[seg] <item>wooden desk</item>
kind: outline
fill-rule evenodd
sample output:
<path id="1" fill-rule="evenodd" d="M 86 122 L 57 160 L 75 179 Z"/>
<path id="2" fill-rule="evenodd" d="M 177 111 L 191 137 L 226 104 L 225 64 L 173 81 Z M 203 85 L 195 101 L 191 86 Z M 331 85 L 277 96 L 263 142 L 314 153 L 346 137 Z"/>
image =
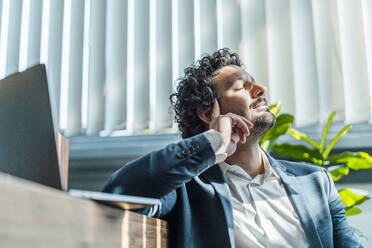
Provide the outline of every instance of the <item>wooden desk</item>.
<path id="1" fill-rule="evenodd" d="M 122 210 L 99 204 L 93 201 L 70 197 L 67 193 L 5 174 L 0 173 L 0 248 L 12 247 L 16 248 L 29 247 L 41 248 L 98 247 L 102 248 L 119 247 L 147 247 L 167 247 L 167 227 L 166 222 L 128 211 Z"/>

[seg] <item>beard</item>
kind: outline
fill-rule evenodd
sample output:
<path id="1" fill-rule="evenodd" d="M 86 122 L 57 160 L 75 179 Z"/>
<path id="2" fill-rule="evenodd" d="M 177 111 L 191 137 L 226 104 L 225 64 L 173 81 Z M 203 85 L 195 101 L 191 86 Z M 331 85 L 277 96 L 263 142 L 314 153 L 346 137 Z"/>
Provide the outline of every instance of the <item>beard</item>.
<path id="1" fill-rule="evenodd" d="M 258 137 L 265 133 L 267 131 L 271 129 L 274 125 L 276 121 L 276 119 L 275 115 L 268 110 L 267 109 L 264 113 L 256 117 L 251 120 L 254 126 L 253 127 L 250 131 L 250 135 Z"/>

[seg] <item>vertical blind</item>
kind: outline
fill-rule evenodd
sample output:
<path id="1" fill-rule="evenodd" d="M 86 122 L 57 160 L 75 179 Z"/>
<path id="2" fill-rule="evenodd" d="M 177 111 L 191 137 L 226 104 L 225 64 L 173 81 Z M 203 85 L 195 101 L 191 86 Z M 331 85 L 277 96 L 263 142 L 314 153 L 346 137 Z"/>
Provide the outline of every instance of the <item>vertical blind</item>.
<path id="1" fill-rule="evenodd" d="M 368 0 L 280 0 L 97 0 L 0 0 L 0 79 L 41 62 L 46 64 L 56 130 L 61 131 L 68 136 L 80 134 L 93 135 L 113 135 L 163 132 L 168 130 L 175 131 L 168 97 L 176 88 L 176 79 L 183 75 L 184 68 L 190 65 L 206 52 L 210 53 L 222 47 L 227 47 L 240 53 L 245 69 L 252 74 L 258 82 L 268 87 L 268 94 L 271 104 L 282 100 L 282 111 L 294 114 L 296 127 L 300 127 L 324 123 L 331 112 L 337 110 L 336 120 L 347 123 L 371 122 L 372 108 L 372 2 Z"/>

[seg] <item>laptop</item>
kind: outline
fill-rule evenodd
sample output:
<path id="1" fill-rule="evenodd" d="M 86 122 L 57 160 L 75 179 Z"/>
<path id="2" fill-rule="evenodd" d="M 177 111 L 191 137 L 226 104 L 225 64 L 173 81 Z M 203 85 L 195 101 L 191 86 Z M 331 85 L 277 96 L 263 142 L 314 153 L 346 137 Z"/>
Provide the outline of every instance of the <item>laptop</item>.
<path id="1" fill-rule="evenodd" d="M 61 183 L 57 157 L 55 137 L 47 82 L 45 68 L 43 65 L 39 65 L 22 72 L 14 74 L 0 81 L 0 171 L 9 174 L 40 183 L 54 188 L 61 189 Z"/>
<path id="2" fill-rule="evenodd" d="M 4 79 L 0 80 L 0 171 L 15 176 L 29 180 L 61 190 L 68 187 L 63 187 L 63 171 L 59 165 L 55 135 L 47 79 L 46 70 L 44 65 L 37 65 L 27 70 L 16 73 Z M 154 210 L 161 205 L 160 199 L 135 196 L 111 194 L 107 193 L 78 190 L 70 190 L 69 195 L 76 197 L 90 199 L 125 209 L 139 209 L 152 206 Z"/>

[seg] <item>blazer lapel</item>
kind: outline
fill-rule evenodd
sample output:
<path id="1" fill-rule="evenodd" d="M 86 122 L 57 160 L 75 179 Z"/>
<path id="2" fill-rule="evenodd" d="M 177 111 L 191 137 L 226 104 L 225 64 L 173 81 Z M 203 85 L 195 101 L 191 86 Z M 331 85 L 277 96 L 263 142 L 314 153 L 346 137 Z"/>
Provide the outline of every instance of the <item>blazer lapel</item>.
<path id="1" fill-rule="evenodd" d="M 323 247 L 318 233 L 312 217 L 311 212 L 308 208 L 301 188 L 297 180 L 296 176 L 286 170 L 286 167 L 276 160 L 272 158 L 266 153 L 272 167 L 277 172 L 283 183 L 286 189 L 288 195 L 300 219 L 306 236 L 311 247 Z"/>
<path id="2" fill-rule="evenodd" d="M 231 201 L 231 197 L 229 189 L 227 184 L 218 165 L 214 165 L 208 169 L 203 173 L 200 176 L 206 180 L 212 185 L 216 192 L 221 202 L 227 226 L 225 227 L 227 228 L 231 247 L 235 247 L 234 226 L 233 219 L 233 215 Z"/>
<path id="3" fill-rule="evenodd" d="M 286 167 L 265 152 L 269 160 L 272 167 L 281 179 L 291 201 L 300 219 L 306 236 L 311 247 L 323 247 L 318 233 L 310 211 L 307 206 L 305 198 L 303 197 L 303 193 L 295 175 L 287 171 Z M 234 226 L 230 192 L 227 184 L 218 165 L 214 165 L 200 175 L 202 177 L 212 185 L 216 192 L 221 202 L 227 226 L 226 226 L 229 235 L 231 247 L 235 247 Z"/>

